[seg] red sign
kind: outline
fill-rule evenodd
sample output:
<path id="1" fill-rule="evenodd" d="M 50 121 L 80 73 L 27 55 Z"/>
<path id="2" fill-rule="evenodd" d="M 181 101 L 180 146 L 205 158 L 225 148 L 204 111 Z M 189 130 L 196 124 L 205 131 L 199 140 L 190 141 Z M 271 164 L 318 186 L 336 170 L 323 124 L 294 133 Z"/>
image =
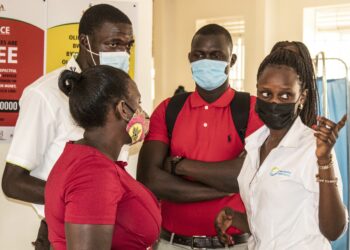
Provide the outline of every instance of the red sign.
<path id="1" fill-rule="evenodd" d="M 43 75 L 44 55 L 44 30 L 25 22 L 4 18 L 0 18 L 0 126 L 14 126 L 17 119 L 19 108 L 18 101 L 25 87 Z"/>

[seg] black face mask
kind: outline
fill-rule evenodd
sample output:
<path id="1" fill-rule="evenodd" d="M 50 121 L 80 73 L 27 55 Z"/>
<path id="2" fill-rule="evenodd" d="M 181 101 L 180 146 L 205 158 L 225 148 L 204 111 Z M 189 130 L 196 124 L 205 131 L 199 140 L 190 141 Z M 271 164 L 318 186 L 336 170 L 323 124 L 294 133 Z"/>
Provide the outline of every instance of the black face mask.
<path id="1" fill-rule="evenodd" d="M 288 127 L 292 124 L 297 116 L 294 112 L 295 112 L 295 107 L 296 103 L 284 103 L 280 104 L 267 102 L 257 98 L 255 109 L 260 118 L 265 124 L 268 128 L 276 130 L 280 130 Z"/>

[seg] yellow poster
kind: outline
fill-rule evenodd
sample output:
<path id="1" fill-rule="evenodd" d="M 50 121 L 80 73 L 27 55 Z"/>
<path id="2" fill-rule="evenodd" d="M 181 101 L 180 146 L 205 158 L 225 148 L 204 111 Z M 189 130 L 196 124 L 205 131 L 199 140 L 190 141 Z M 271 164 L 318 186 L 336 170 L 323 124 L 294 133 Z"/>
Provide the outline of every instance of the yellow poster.
<path id="1" fill-rule="evenodd" d="M 78 53 L 79 49 L 78 31 L 79 23 L 71 23 L 69 24 L 64 24 L 57 26 L 49 28 L 47 32 L 47 46 L 46 69 L 46 74 L 54 70 L 67 64 L 68 60 L 76 53 Z"/>

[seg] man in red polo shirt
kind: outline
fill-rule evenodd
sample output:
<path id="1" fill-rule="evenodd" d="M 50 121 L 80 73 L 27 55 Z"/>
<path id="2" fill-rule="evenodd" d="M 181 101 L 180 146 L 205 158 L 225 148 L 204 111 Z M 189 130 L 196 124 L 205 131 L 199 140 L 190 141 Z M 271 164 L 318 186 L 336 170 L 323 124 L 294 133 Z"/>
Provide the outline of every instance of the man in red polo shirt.
<path id="1" fill-rule="evenodd" d="M 244 206 L 238 193 L 237 177 L 243 162 L 243 158 L 237 157 L 242 153 L 244 146 L 236 130 L 233 120 L 230 105 L 236 93 L 228 84 L 228 74 L 230 69 L 236 61 L 236 55 L 232 54 L 232 40 L 228 31 L 219 25 L 210 24 L 197 31 L 192 40 L 190 52 L 188 56 L 191 65 L 193 78 L 196 83 L 196 90 L 186 100 L 177 117 L 170 140 L 166 122 L 166 109 L 171 99 L 167 99 L 159 105 L 151 116 L 150 131 L 142 147 L 140 154 L 137 178 L 153 191 L 161 201 L 162 217 L 163 221 L 161 239 L 155 249 L 201 248 L 214 249 L 224 248 L 217 239 L 214 224 L 215 217 L 221 208 L 228 206 L 236 210 L 244 212 Z M 250 109 L 247 127 L 245 135 L 248 136 L 262 125 L 254 110 L 255 104 L 255 97 L 250 97 Z M 247 235 L 234 228 L 230 228 L 228 233 L 232 235 L 236 244 L 229 249 L 246 249 Z"/>

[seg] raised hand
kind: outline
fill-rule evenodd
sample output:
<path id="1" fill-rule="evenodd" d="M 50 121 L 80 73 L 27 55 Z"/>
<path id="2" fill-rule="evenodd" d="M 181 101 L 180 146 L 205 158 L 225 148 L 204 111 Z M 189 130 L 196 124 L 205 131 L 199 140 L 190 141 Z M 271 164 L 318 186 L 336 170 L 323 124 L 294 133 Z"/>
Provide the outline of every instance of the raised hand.
<path id="1" fill-rule="evenodd" d="M 339 131 L 343 128 L 347 119 L 347 115 L 344 115 L 341 120 L 337 123 L 335 123 L 328 119 L 324 117 L 319 117 L 317 118 L 318 122 L 318 125 L 314 127 L 315 131 L 315 134 L 314 134 L 317 139 L 317 144 L 316 155 L 318 159 L 319 163 L 326 163 L 330 161 L 330 159 L 331 151 L 333 147 L 337 140 Z"/>

